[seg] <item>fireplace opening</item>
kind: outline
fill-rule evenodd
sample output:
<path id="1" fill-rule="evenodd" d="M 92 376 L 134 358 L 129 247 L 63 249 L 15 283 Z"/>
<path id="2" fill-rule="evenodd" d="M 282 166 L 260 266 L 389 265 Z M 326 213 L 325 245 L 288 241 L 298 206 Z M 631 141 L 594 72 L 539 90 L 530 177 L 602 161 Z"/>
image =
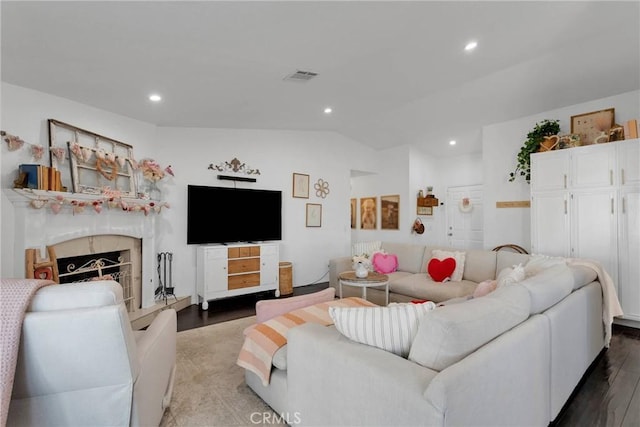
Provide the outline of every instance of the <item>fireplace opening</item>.
<path id="1" fill-rule="evenodd" d="M 122 285 L 124 301 L 128 311 L 132 312 L 135 310 L 131 276 L 132 276 L 132 264 L 128 250 L 122 250 L 95 254 L 83 255 L 61 258 L 57 259 L 60 283 L 72 283 L 87 282 L 97 280 L 114 280 Z"/>

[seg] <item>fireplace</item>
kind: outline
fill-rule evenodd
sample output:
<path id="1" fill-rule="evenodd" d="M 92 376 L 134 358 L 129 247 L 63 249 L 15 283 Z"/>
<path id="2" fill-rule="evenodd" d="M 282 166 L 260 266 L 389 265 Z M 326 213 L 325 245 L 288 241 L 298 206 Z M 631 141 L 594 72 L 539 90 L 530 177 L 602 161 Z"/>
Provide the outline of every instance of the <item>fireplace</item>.
<path id="1" fill-rule="evenodd" d="M 3 271 L 4 277 L 25 277 L 25 249 L 38 248 L 42 256 L 46 256 L 46 246 L 54 246 L 57 259 L 87 255 L 93 258 L 101 258 L 100 254 L 117 252 L 123 263 L 131 263 L 122 267 L 131 280 L 131 299 L 129 304 L 133 310 L 149 308 L 155 305 L 154 293 L 157 282 L 155 236 L 156 214 L 145 215 L 141 212 L 130 212 L 117 209 L 105 209 L 99 213 L 91 209 L 78 213 L 62 211 L 57 214 L 48 208 L 37 209 L 30 203 L 31 199 L 19 191 L 5 189 L 4 194 L 13 205 L 12 218 L 7 218 L 6 211 L 3 207 L 3 221 L 11 221 L 14 225 L 9 234 L 3 232 L 3 240 L 13 238 L 13 246 L 11 252 L 3 251 L 4 267 L 10 266 L 13 271 Z M 91 196 L 74 194 L 75 198 L 87 197 L 89 201 Z M 61 268 L 59 273 L 66 273 Z"/>
<path id="2" fill-rule="evenodd" d="M 134 312 L 141 308 L 141 260 L 142 250 L 141 239 L 126 236 L 112 235 L 100 235 L 74 239 L 60 243 L 53 246 L 56 254 L 60 283 L 73 283 L 90 281 L 100 278 L 105 278 L 117 281 L 122 286 L 125 303 L 129 312 Z"/>

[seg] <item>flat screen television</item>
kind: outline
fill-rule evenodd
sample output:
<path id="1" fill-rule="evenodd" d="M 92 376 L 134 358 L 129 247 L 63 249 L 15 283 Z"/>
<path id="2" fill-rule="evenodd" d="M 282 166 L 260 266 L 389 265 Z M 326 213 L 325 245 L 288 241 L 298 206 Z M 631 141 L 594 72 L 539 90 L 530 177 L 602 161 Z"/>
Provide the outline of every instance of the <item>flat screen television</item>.
<path id="1" fill-rule="evenodd" d="M 238 242 L 251 242 L 281 240 L 282 236 L 282 192 L 273 190 L 240 189 L 234 188 L 188 185 L 187 238 L 187 244 L 229 243 Z"/>

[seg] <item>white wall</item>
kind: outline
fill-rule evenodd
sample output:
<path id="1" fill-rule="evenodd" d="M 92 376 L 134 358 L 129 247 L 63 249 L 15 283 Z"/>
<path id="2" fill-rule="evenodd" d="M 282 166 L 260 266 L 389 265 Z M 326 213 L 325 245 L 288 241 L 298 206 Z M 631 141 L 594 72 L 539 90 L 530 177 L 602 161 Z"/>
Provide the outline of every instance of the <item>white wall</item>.
<path id="1" fill-rule="evenodd" d="M 173 205 L 160 219 L 158 233 L 159 251 L 174 251 L 175 281 L 195 284 L 196 246 L 186 245 L 186 188 L 188 184 L 233 187 L 233 182 L 217 180 L 217 172 L 208 169 L 208 165 L 229 161 L 235 157 L 251 167 L 260 169 L 261 175 L 254 176 L 258 183 L 237 183 L 237 187 L 278 190 L 283 190 L 283 238 L 280 245 L 280 260 L 292 261 L 294 286 L 306 285 L 316 281 L 328 281 L 328 259 L 348 253 L 350 237 L 349 183 L 352 160 L 357 157 L 368 157 L 371 150 L 335 133 L 285 131 L 177 128 L 159 128 L 155 158 L 163 164 L 170 163 L 177 177 L 162 182 L 164 192 Z M 294 172 L 310 175 L 310 199 L 292 198 L 292 176 Z M 305 224 L 306 203 L 322 203 L 322 227 L 308 229 Z M 313 186 L 320 178 L 329 183 L 330 194 L 324 199 L 317 196 Z M 211 222 L 216 222 L 216 210 L 226 208 L 211 203 Z"/>
<path id="2" fill-rule="evenodd" d="M 47 119 L 53 118 L 133 145 L 135 158 L 152 157 L 164 166 L 170 163 L 177 177 L 160 181 L 164 198 L 172 207 L 161 212 L 157 222 L 156 250 L 174 252 L 174 281 L 177 295 L 195 295 L 195 247 L 186 245 L 186 185 L 191 184 L 222 186 L 233 184 L 217 180 L 214 172 L 207 169 L 210 163 L 218 164 L 236 157 L 250 166 L 262 170 L 256 184 L 237 184 L 254 188 L 283 190 L 283 238 L 280 248 L 280 259 L 293 262 L 294 286 L 304 285 L 325 277 L 330 258 L 348 253 L 350 245 L 349 207 L 351 170 L 368 170 L 376 156 L 373 150 L 345 137 L 329 132 L 165 128 L 131 119 L 48 94 L 2 83 L 2 129 L 19 136 L 29 143 L 48 145 Z M 1 188 L 10 188 L 20 163 L 35 163 L 26 149 L 8 152 L 7 143 L 1 145 Z M 12 253 L 12 205 L 2 196 L 2 266 L 12 266 L 14 258 L 25 255 Z M 310 174 L 311 189 L 309 200 L 291 198 L 292 172 Z M 306 228 L 305 223 L 305 203 L 322 203 L 322 228 Z M 330 184 L 330 193 L 326 199 L 316 197 L 313 185 L 320 177 Z M 212 222 L 219 206 L 212 206 Z"/>
<path id="3" fill-rule="evenodd" d="M 570 133 L 570 116 L 615 107 L 615 122 L 621 124 L 628 120 L 640 117 L 640 90 L 575 105 L 484 127 L 483 132 L 484 222 L 485 249 L 502 244 L 516 244 L 530 249 L 530 210 L 526 208 L 517 208 L 497 209 L 495 205 L 497 201 L 531 200 L 529 185 L 523 180 L 519 179 L 514 182 L 508 182 L 509 174 L 515 167 L 517 154 L 529 131 L 540 121 L 546 119 L 560 119 L 561 133 Z"/>

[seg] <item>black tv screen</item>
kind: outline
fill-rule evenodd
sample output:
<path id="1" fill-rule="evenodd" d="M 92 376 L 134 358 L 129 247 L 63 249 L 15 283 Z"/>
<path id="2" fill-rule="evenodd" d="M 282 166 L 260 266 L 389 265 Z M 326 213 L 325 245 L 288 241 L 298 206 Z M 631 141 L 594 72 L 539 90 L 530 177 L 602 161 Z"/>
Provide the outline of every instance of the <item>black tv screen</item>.
<path id="1" fill-rule="evenodd" d="M 282 192 L 273 190 L 238 189 L 234 188 L 188 185 L 187 244 L 227 243 L 238 242 L 252 242 L 276 240 L 282 240 Z"/>

